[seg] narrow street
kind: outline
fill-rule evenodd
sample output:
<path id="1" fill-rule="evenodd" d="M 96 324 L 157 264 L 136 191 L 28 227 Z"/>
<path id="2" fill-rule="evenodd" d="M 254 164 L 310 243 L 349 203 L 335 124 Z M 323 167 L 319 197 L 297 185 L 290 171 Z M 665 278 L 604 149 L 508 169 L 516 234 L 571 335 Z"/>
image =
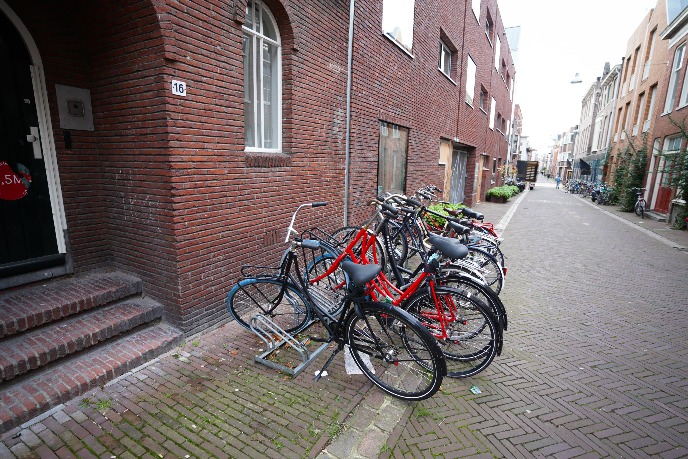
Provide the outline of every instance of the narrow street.
<path id="1" fill-rule="evenodd" d="M 688 346 L 686 338 L 688 288 L 686 284 L 688 253 L 673 247 L 688 247 L 688 233 L 667 230 L 666 226 L 619 213 L 614 207 L 600 208 L 579 197 L 554 188 L 553 182 L 542 179 L 533 190 L 516 196 L 506 204 L 484 203 L 476 206 L 490 220 L 505 227 L 503 249 L 508 258 L 508 273 L 502 297 L 510 316 L 502 353 L 481 375 L 465 380 L 446 379 L 439 393 L 420 403 L 407 403 L 386 397 L 361 375 L 348 375 L 342 359 L 335 359 L 328 376 L 316 383 L 312 377 L 327 356 L 322 356 L 296 379 L 252 362 L 263 343 L 233 322 L 188 340 L 178 348 L 96 390 L 64 404 L 0 436 L 0 458 L 140 457 L 345 458 L 501 457 L 512 458 L 634 457 L 688 458 Z"/>
<path id="2" fill-rule="evenodd" d="M 686 328 L 688 324 L 688 255 L 591 206 L 589 201 L 556 189 L 544 179 L 523 199 L 504 233 L 503 252 L 508 256 L 508 274 L 502 297 L 509 313 L 509 327 L 505 335 L 505 350 L 477 379 L 446 382 L 443 393 L 413 410 L 390 451 L 393 457 L 643 457 L 688 457 L 688 344 Z M 468 389 L 476 384 L 483 393 L 474 396 Z"/>

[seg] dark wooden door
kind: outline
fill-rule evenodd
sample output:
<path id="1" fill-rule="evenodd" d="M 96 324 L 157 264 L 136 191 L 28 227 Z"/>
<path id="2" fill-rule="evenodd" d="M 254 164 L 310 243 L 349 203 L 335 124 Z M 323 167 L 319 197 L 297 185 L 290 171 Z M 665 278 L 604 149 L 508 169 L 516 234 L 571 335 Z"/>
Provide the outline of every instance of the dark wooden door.
<path id="1" fill-rule="evenodd" d="M 31 74 L 31 59 L 22 39 L 9 19 L 0 12 L 0 274 L 7 274 L 6 269 L 24 263 L 58 254 L 58 250 L 45 165 L 40 146 L 39 127 Z"/>

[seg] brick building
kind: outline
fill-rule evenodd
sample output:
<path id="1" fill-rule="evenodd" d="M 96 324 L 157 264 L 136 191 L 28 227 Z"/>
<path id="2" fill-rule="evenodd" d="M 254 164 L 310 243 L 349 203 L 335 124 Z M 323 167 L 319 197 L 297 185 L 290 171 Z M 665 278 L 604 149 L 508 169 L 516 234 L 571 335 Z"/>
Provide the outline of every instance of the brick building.
<path id="1" fill-rule="evenodd" d="M 673 219 L 680 209 L 685 207 L 686 203 L 677 194 L 677 181 L 680 171 L 680 157 L 686 150 L 686 118 L 688 114 L 688 89 L 686 67 L 686 48 L 688 33 L 688 8 L 681 10 L 669 10 L 669 25 L 660 32 L 659 38 L 668 48 L 668 65 L 660 85 L 661 89 L 656 100 L 658 108 L 653 129 L 653 146 L 645 186 L 647 190 L 647 201 L 650 209 L 666 216 L 669 223 L 673 223 Z"/>
<path id="2" fill-rule="evenodd" d="M 450 2 L 446 0 L 353 2 L 298 0 L 175 2 L 152 0 L 48 2 L 0 0 L 0 58 L 3 62 L 0 167 L 6 179 L 1 189 L 0 288 L 0 307 L 4 316 L 1 337 L 41 333 L 42 325 L 57 321 L 69 327 L 72 314 L 121 297 L 108 290 L 107 284 L 154 302 L 140 318 L 125 320 L 133 327 L 163 327 L 161 346 L 229 319 L 224 301 L 243 264 L 276 261 L 284 246 L 279 242 L 298 203 L 328 200 L 322 212 L 303 212 L 299 226 L 332 228 L 361 221 L 370 211 L 366 204 L 378 191 L 412 191 L 424 184 L 444 185 L 448 198 L 472 203 L 483 198 L 488 187 L 498 183 L 497 169 L 507 158 L 515 70 L 496 0 Z M 39 298 L 62 296 L 69 302 L 38 310 Z M 78 290 L 67 282 L 89 279 L 85 298 L 73 297 Z M 63 398 L 89 388 L 83 384 L 57 394 Z M 115 365 L 104 372 L 109 377 L 122 372 L 125 366 Z M 96 302 L 91 291 L 103 288 L 102 298 Z M 57 278 L 42 289 L 35 281 Z M 40 356 L 65 354 L 44 348 Z"/>
<path id="3" fill-rule="evenodd" d="M 613 171 L 618 162 L 619 157 L 631 144 L 635 149 L 647 147 L 649 164 L 653 140 L 652 136 L 657 112 L 660 108 L 658 98 L 665 91 L 664 80 L 666 63 L 669 59 L 667 43 L 659 38 L 667 23 L 666 0 L 658 0 L 656 7 L 649 12 L 629 39 L 620 77 L 620 87 L 617 101 L 612 141 L 610 149 L 609 171 L 606 176 L 606 180 L 613 183 Z"/>

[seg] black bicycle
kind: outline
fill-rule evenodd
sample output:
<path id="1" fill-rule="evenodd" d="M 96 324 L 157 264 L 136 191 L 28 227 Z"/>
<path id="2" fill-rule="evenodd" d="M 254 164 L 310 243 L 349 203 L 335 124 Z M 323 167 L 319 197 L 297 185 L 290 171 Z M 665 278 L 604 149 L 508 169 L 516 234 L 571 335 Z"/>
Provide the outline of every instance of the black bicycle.
<path id="1" fill-rule="evenodd" d="M 299 250 L 306 262 L 322 256 L 320 240 L 295 238 L 294 223 L 299 210 L 304 207 L 319 207 L 327 204 L 318 202 L 300 205 L 292 216 L 285 242 L 291 242 L 276 273 L 253 275 L 241 280 L 230 292 L 227 299 L 229 312 L 238 323 L 250 330 L 250 320 L 258 314 L 269 319 L 285 331 L 292 334 L 305 329 L 314 322 L 311 316 L 313 312 L 328 333 L 325 339 L 311 337 L 312 341 L 333 342 L 338 345 L 315 378 L 319 379 L 336 355 L 346 347 L 363 374 L 382 390 L 395 397 L 406 400 L 423 400 L 436 393 L 447 371 L 444 357 L 434 337 L 418 320 L 406 311 L 385 303 L 368 301 L 365 286 L 381 272 L 380 265 L 360 265 L 347 261 L 341 263 L 347 287 L 343 307 L 325 305 L 313 298 L 311 287 L 299 264 Z"/>

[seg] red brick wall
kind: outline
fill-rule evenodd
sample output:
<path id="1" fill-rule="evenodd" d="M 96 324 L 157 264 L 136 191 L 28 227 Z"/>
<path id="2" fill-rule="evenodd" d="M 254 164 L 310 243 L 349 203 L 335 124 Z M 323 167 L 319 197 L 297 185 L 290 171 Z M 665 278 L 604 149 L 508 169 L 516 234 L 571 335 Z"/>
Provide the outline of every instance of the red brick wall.
<path id="1" fill-rule="evenodd" d="M 302 202 L 329 201 L 327 208 L 302 210 L 298 223 L 301 230 L 317 225 L 332 230 L 343 223 L 348 19 L 349 3 L 314 0 L 289 1 L 265 0 L 278 21 L 282 43 L 283 81 L 283 153 L 270 155 L 244 152 L 242 30 L 245 3 L 219 1 L 156 1 L 81 2 L 32 8 L 17 0 L 8 2 L 26 23 L 43 55 L 72 253 L 77 271 L 113 266 L 142 276 L 145 292 L 165 304 L 168 318 L 191 333 L 227 317 L 224 301 L 243 263 L 276 264 L 285 246 L 281 243 L 292 212 Z M 506 157 L 506 140 L 487 128 L 487 116 L 478 110 L 468 111 L 464 102 L 465 60 L 460 58 L 469 48 L 478 65 L 478 82 L 489 88 L 503 117 L 510 119 L 510 105 L 503 80 L 494 71 L 492 51 L 477 21 L 464 32 L 463 2 L 416 1 L 413 58 L 381 34 L 382 2 L 357 2 L 356 9 L 352 108 L 350 221 L 360 221 L 371 212 L 365 204 L 376 194 L 379 128 L 380 120 L 409 128 L 407 192 L 429 183 L 442 184 L 445 167 L 438 164 L 440 138 L 459 140 L 492 156 Z M 91 89 L 95 124 L 95 132 L 72 131 L 73 148 L 64 149 L 53 87 L 55 83 Z M 451 82 L 437 68 L 441 33 L 458 49 Z M 187 97 L 172 96 L 170 88 L 172 78 L 187 82 Z M 487 4 L 499 32 L 504 32 L 493 0 Z M 505 39 L 502 35 L 502 54 L 515 75 Z"/>

